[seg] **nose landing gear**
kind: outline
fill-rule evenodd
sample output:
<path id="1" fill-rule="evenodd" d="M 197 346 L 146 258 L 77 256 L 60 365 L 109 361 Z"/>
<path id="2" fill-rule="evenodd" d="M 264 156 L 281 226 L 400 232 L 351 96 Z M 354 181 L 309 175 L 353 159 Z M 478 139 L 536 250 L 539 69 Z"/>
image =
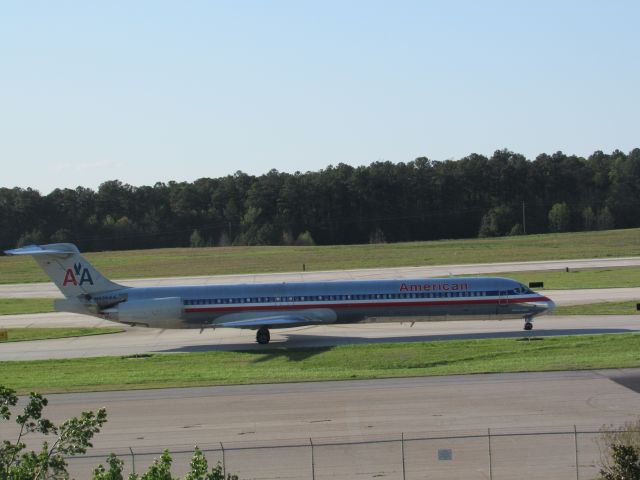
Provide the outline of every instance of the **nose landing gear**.
<path id="1" fill-rule="evenodd" d="M 257 343 L 262 344 L 260 345 L 268 344 L 270 340 L 270 333 L 267 327 L 262 327 L 260 328 L 259 328 L 256 334 L 256 339 Z"/>
<path id="2" fill-rule="evenodd" d="M 524 329 L 525 331 L 529 331 L 532 330 L 533 326 L 533 318 L 529 317 L 525 317 L 524 321 L 525 321 L 524 325 Z"/>

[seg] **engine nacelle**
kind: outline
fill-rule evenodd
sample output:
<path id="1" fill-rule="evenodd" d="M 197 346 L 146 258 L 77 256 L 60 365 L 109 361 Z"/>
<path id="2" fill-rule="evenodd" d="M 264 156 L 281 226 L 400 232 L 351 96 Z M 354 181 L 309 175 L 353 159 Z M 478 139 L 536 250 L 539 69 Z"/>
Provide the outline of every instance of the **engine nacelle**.
<path id="1" fill-rule="evenodd" d="M 155 328 L 179 328 L 182 322 L 181 317 L 183 310 L 183 305 L 181 297 L 169 297 L 165 298 L 159 298 L 136 300 L 127 300 L 117 305 L 102 312 L 106 317 L 122 323 L 144 326 Z"/>

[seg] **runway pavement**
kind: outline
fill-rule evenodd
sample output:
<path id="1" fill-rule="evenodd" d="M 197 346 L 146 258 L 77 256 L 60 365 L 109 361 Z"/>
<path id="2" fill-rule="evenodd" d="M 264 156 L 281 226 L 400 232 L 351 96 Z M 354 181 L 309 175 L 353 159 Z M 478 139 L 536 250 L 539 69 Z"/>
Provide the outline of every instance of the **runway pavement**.
<path id="1" fill-rule="evenodd" d="M 107 406 L 110 421 L 94 443 L 93 457 L 72 460 L 70 470 L 83 479 L 111 450 L 119 453 L 132 468 L 128 453 L 135 452 L 138 471 L 166 446 L 175 452 L 176 473 L 184 473 L 193 444 L 201 445 L 212 462 L 221 459 L 220 441 L 225 443 L 227 467 L 245 478 L 310 478 L 309 437 L 315 446 L 315 478 L 401 478 L 399 432 L 405 435 L 407 478 L 423 478 L 433 473 L 438 478 L 489 478 L 486 441 L 487 427 L 494 431 L 493 478 L 576 478 L 572 463 L 575 453 L 574 437 L 565 433 L 573 427 L 596 432 L 602 424 L 616 424 L 635 419 L 640 409 L 640 369 L 608 371 L 562 372 L 243 386 L 51 395 L 48 415 L 58 421 L 85 410 Z M 157 352 L 175 352 L 325 346 L 363 343 L 633 332 L 640 331 L 640 315 L 619 316 L 548 316 L 536 318 L 532 332 L 523 332 L 520 320 L 431 322 L 411 324 L 373 324 L 308 327 L 272 331 L 272 343 L 266 346 L 256 345 L 253 331 L 230 329 L 206 330 L 164 330 L 124 327 L 126 331 L 119 334 L 3 344 L 0 348 L 0 360 L 65 358 Z M 295 274 L 151 279 L 122 282 L 132 285 L 154 285 L 281 281 L 307 281 L 365 278 L 440 276 L 453 274 L 574 268 L 604 268 L 640 264 L 640 258 L 572 261 L 368 270 Z M 27 326 L 113 326 L 117 324 L 87 316 L 57 313 L 0 317 L 0 328 Z M 640 299 L 640 288 L 614 288 L 610 289 L 545 291 L 558 305 Z M 597 435 L 583 434 L 580 441 L 580 478 L 592 478 L 597 472 Z M 0 286 L 0 296 L 53 296 L 52 284 Z M 438 463 L 439 448 L 452 449 L 456 461 L 450 464 Z M 0 438 L 8 434 L 8 423 L 0 424 Z M 556 432 L 548 435 L 527 436 L 536 431 Z M 446 437 L 440 440 L 415 440 L 424 437 Z M 353 446 L 351 441 L 376 442 Z"/>
<path id="2" fill-rule="evenodd" d="M 94 336 L 27 342 L 5 343 L 0 350 L 0 361 L 57 358 L 71 358 L 108 355 L 126 355 L 151 352 L 182 352 L 221 349 L 225 350 L 263 348 L 255 344 L 255 333 L 250 330 L 228 329 L 204 330 L 163 330 L 138 327 L 132 328 L 93 317 L 66 313 L 39 314 L 0 316 L 0 328 L 33 327 L 85 327 L 120 326 L 126 329 L 125 333 L 102 336 Z M 299 347 L 312 347 L 371 342 L 421 341 L 454 339 L 512 337 L 522 336 L 522 321 L 518 320 L 499 321 L 463 321 L 415 323 L 413 327 L 408 324 L 369 324 L 302 327 L 292 329 L 272 330 L 271 348 L 280 346 Z M 534 329 L 529 335 L 561 335 L 587 333 L 609 333 L 639 331 L 640 327 L 640 315 L 618 316 L 539 316 L 534 322 Z M 640 288 L 613 288 L 605 289 L 561 290 L 544 292 L 559 305 L 565 305 L 620 300 L 640 300 Z"/>
<path id="3" fill-rule="evenodd" d="M 391 278 L 409 278 L 442 277 L 453 275 L 484 274 L 506 272 L 515 272 L 572 269 L 612 268 L 640 266 L 640 256 L 620 258 L 570 260 L 454 265 L 387 268 L 294 273 L 285 273 L 209 276 L 156 278 L 117 280 L 117 282 L 129 286 L 160 286 L 214 284 L 245 283 L 289 282 L 380 279 Z M 0 298 L 61 297 L 59 290 L 51 283 L 32 283 L 30 284 L 18 284 L 0 285 Z"/>
<path id="4" fill-rule="evenodd" d="M 248 478 L 311 478 L 310 437 L 315 445 L 315 478 L 402 478 L 400 433 L 404 433 L 406 466 L 410 478 L 487 478 L 491 467 L 494 478 L 576 478 L 573 459 L 580 461 L 582 478 L 593 478 L 599 456 L 594 435 L 584 435 L 575 443 L 572 429 L 596 431 L 604 424 L 617 424 L 636 419 L 640 406 L 640 369 L 502 374 L 419 378 L 173 389 L 48 395 L 47 416 L 58 422 L 83 410 L 107 407 L 109 421 L 94 441 L 93 458 L 73 461 L 72 469 L 88 471 L 113 450 L 130 463 L 130 448 L 136 455 L 138 471 L 152 459 L 143 452 L 159 452 L 164 448 L 188 453 L 196 443 L 203 449 L 218 449 L 208 457 L 213 461 L 221 457 L 219 441 L 225 445 L 227 469 Z M 452 449 L 453 462 L 438 462 L 438 448 Z M 188 454 L 174 454 L 179 472 L 186 467 Z M 492 460 L 489 468 L 486 429 L 492 430 Z M 0 437 L 11 438 L 10 423 L 0 423 Z M 357 446 L 348 443 L 360 440 L 380 442 Z M 549 435 L 531 436 L 536 432 L 557 432 Z M 412 440 L 424 437 L 435 439 L 427 441 Z M 456 441 L 449 436 L 465 436 Z M 581 458 L 574 458 L 578 447 Z"/>
<path id="5" fill-rule="evenodd" d="M 84 409 L 107 407 L 110 419 L 106 427 L 95 443 L 95 448 L 147 447 L 186 447 L 217 442 L 258 441 L 315 437 L 352 436 L 437 431 L 461 431 L 479 428 L 522 428 L 578 425 L 598 428 L 606 422 L 619 423 L 635 418 L 640 410 L 640 395 L 619 382 L 640 386 L 640 369 L 620 370 L 494 374 L 350 381 L 187 388 L 46 395 L 49 399 L 48 415 L 57 420 L 69 417 Z M 0 432 L 8 431 L 6 425 L 1 423 Z"/>
<path id="6" fill-rule="evenodd" d="M 632 301 L 637 300 L 640 304 L 640 288 L 637 287 L 633 288 L 613 288 L 591 289 L 563 290 L 543 290 L 542 293 L 552 299 L 558 305 L 575 305 L 606 302 Z"/>
<path id="7" fill-rule="evenodd" d="M 533 331 L 527 332 L 522 331 L 523 322 L 519 320 L 487 321 L 461 321 L 410 323 L 363 324 L 302 327 L 272 331 L 271 343 L 266 346 L 255 344 L 255 331 L 238 329 L 174 330 L 149 329 L 141 327 L 126 327 L 126 332 L 117 334 L 23 342 L 4 343 L 0 348 L 0 361 L 126 355 L 145 353 L 197 352 L 215 350 L 239 350 L 262 349 L 320 347 L 348 344 L 494 338 L 512 338 L 562 335 L 635 332 L 640 330 L 640 315 L 621 315 L 617 316 L 551 316 L 535 318 Z M 0 328 L 27 326 L 119 326 L 108 321 L 70 314 L 41 314 L 4 317 L 0 317 Z"/>

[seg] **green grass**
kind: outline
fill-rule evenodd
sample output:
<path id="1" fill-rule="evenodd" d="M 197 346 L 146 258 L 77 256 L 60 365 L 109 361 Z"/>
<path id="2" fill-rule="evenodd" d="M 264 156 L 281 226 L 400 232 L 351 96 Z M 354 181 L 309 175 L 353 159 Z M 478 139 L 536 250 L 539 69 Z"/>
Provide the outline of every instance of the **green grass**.
<path id="1" fill-rule="evenodd" d="M 580 305 L 562 306 L 556 307 L 552 315 L 627 315 L 640 314 L 636 307 L 640 300 L 636 301 L 608 302 Z"/>
<path id="2" fill-rule="evenodd" d="M 594 288 L 631 287 L 640 287 L 640 267 L 621 267 L 613 269 L 608 268 L 602 269 L 591 269 L 563 271 L 542 271 L 520 272 L 507 272 L 495 274 L 482 275 L 485 276 L 498 276 L 511 278 L 519 281 L 527 285 L 530 282 L 544 282 L 544 289 L 571 289 Z"/>
<path id="3" fill-rule="evenodd" d="M 640 255 L 640 229 L 520 236 L 485 239 L 451 240 L 386 244 L 303 247 L 263 247 L 185 248 L 90 253 L 85 256 L 108 278 L 131 278 L 300 271 L 305 263 L 308 271 L 366 268 L 542 260 L 557 259 L 600 258 Z M 48 280 L 33 260 L 25 257 L 6 257 L 0 257 L 0 283 L 44 282 Z"/>
<path id="4" fill-rule="evenodd" d="M 364 345 L 309 349 L 272 348 L 245 352 L 214 351 L 210 352 L 165 354 L 134 357 L 107 357 L 36 361 L 0 362 L 0 383 L 24 393 L 33 390 L 44 392 L 93 391 L 151 388 L 357 379 L 507 372 L 640 367 L 640 334 L 614 334 L 536 338 L 532 340 L 500 339 Z"/>
<path id="5" fill-rule="evenodd" d="M 0 339 L 0 343 L 37 340 L 73 337 L 117 333 L 124 331 L 122 328 L 11 328 L 6 330 L 8 331 L 8 340 L 4 341 Z"/>
<path id="6" fill-rule="evenodd" d="M 53 312 L 54 310 L 53 299 L 49 298 L 0 298 L 0 315 L 14 315 L 21 314 L 42 313 Z"/>

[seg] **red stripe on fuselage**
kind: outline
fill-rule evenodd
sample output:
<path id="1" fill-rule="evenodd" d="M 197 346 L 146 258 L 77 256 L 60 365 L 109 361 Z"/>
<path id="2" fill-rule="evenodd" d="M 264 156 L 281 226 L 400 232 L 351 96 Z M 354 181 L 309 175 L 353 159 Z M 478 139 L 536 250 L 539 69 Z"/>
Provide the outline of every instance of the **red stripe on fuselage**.
<path id="1" fill-rule="evenodd" d="M 396 301 L 392 302 L 346 303 L 290 305 L 283 304 L 279 305 L 260 305 L 248 306 L 244 305 L 224 306 L 213 306 L 191 307 L 185 308 L 185 313 L 201 313 L 253 311 L 288 310 L 299 310 L 323 308 L 339 309 L 342 308 L 370 308 L 393 307 L 419 307 L 455 305 L 469 305 L 492 304 L 500 305 L 516 303 L 543 301 L 549 301 L 548 297 L 541 296 L 533 298 L 511 298 L 502 300 L 498 298 L 488 299 L 478 299 L 443 301 L 401 302 Z"/>

